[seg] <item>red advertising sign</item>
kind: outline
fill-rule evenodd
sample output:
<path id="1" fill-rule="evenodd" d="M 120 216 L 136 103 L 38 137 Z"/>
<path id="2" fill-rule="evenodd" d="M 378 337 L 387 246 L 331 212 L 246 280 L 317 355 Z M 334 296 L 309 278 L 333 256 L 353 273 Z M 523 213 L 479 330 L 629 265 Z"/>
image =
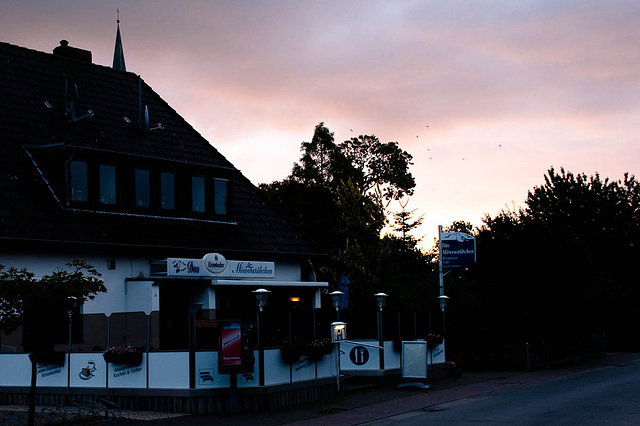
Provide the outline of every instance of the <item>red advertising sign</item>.
<path id="1" fill-rule="evenodd" d="M 242 362 L 242 350 L 241 327 L 241 322 L 230 322 L 228 323 L 224 323 L 221 332 L 221 346 L 220 350 L 221 360 L 221 365 L 224 367 L 237 366 L 241 366 Z"/>

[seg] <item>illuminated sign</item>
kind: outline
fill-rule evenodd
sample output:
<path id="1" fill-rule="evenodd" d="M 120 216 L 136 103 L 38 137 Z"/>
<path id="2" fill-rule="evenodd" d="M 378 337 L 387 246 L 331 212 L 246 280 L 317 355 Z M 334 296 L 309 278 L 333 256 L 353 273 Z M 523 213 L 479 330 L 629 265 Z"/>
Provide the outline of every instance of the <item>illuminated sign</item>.
<path id="1" fill-rule="evenodd" d="M 248 261 L 226 260 L 222 255 L 215 253 L 205 255 L 202 259 L 174 258 L 167 258 L 167 276 L 178 277 L 187 277 L 204 278 L 208 277 L 229 278 L 275 278 L 275 262 Z"/>
<path id="2" fill-rule="evenodd" d="M 236 366 L 240 366 L 242 363 L 241 322 L 226 323 L 221 330 L 221 344 L 220 346 L 221 366 L 225 367 Z"/>
<path id="3" fill-rule="evenodd" d="M 202 261 L 206 270 L 213 274 L 220 274 L 226 269 L 227 265 L 227 260 L 221 254 L 215 253 L 210 253 L 203 257 Z"/>

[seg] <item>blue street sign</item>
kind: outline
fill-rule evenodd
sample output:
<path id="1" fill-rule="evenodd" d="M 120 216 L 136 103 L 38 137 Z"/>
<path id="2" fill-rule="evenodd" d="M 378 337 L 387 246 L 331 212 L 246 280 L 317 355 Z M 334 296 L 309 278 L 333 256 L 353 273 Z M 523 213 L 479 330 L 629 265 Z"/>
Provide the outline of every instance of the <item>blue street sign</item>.
<path id="1" fill-rule="evenodd" d="M 460 232 L 441 233 L 441 250 L 442 268 L 449 268 L 464 267 L 476 262 L 476 255 L 475 238 L 468 234 Z"/>

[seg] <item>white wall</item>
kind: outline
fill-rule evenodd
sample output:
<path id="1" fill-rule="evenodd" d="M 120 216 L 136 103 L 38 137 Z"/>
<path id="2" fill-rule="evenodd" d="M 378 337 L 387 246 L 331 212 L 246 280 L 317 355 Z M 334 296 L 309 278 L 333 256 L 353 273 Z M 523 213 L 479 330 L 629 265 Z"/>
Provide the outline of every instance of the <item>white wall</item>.
<path id="1" fill-rule="evenodd" d="M 299 264 L 294 262 L 276 262 L 275 267 L 275 280 L 288 281 L 301 281 L 301 269 Z M 255 260 L 253 259 L 237 259 L 240 260 Z"/>
<path id="2" fill-rule="evenodd" d="M 153 285 L 153 281 L 127 280 L 129 281 L 125 281 L 125 312 L 135 312 L 140 311 L 144 312 L 148 315 L 153 311 L 159 310 L 159 291 L 158 287 Z"/>

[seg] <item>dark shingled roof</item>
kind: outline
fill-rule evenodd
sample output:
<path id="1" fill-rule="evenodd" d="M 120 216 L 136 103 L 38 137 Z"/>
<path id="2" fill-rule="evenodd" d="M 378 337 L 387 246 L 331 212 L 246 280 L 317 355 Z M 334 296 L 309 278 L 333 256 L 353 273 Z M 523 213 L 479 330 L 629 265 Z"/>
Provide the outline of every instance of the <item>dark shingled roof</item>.
<path id="1" fill-rule="evenodd" d="M 28 49 L 0 42 L 0 240 L 79 243 L 100 245 L 214 251 L 250 252 L 301 255 L 317 254 L 316 250 L 273 209 L 249 181 L 137 75 L 78 60 Z M 125 211 L 96 211 L 68 207 L 59 192 L 51 189 L 50 176 L 37 165 L 41 159 L 61 157 L 60 163 L 76 150 L 101 155 L 122 156 L 130 160 L 160 161 L 178 168 L 201 167 L 219 171 L 232 180 L 232 213 L 226 221 L 144 215 Z M 93 117 L 71 122 L 65 114 L 65 85 L 68 100 L 75 98 L 75 87 L 79 92 L 74 111 L 78 117 L 93 112 Z M 143 105 L 148 105 L 151 128 L 162 122 L 163 129 L 141 131 L 139 124 L 141 118 L 140 93 Z"/>

